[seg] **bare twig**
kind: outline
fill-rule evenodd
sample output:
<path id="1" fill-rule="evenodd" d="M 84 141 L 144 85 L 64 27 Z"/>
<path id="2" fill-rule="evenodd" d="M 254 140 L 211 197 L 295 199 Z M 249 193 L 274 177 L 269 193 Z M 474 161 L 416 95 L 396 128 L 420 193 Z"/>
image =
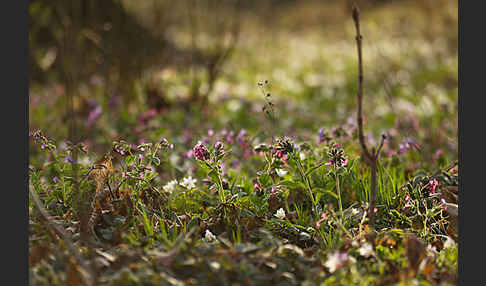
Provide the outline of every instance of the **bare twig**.
<path id="1" fill-rule="evenodd" d="M 89 286 L 96 285 L 95 277 L 94 272 L 90 265 L 83 259 L 76 248 L 71 241 L 68 235 L 64 230 L 54 223 L 52 219 L 47 212 L 43 207 L 42 204 L 36 194 L 29 186 L 29 192 L 32 199 L 35 207 L 41 219 L 46 222 L 49 232 L 53 235 L 55 234 L 60 237 L 61 240 L 65 242 L 68 250 L 74 257 L 79 265 L 79 273 L 82 280 L 85 285 Z"/>
<path id="2" fill-rule="evenodd" d="M 363 79 L 362 56 L 362 36 L 360 32 L 359 19 L 359 11 L 358 7 L 356 3 L 354 3 L 353 8 L 353 14 L 352 14 L 356 29 L 357 35 L 356 33 L 356 38 L 358 54 L 358 92 L 357 90 L 358 110 L 357 115 L 358 133 L 359 141 L 361 145 L 366 159 L 371 161 L 372 157 L 366 145 L 363 132 L 363 122 L 362 109 L 363 87 Z"/>
<path id="3" fill-rule="evenodd" d="M 368 149 L 364 138 L 363 129 L 362 103 L 363 93 L 363 78 L 362 55 L 362 36 L 360 32 L 359 11 L 357 4 L 355 2 L 352 9 L 352 15 L 356 30 L 356 37 L 358 56 L 358 89 L 357 93 L 358 109 L 357 113 L 358 133 L 359 141 L 362 148 L 365 161 L 371 166 L 371 184 L 368 213 L 370 219 L 369 224 L 372 228 L 374 226 L 377 189 L 378 158 L 383 147 L 386 136 L 383 134 L 378 148 L 372 148 L 371 153 Z"/>

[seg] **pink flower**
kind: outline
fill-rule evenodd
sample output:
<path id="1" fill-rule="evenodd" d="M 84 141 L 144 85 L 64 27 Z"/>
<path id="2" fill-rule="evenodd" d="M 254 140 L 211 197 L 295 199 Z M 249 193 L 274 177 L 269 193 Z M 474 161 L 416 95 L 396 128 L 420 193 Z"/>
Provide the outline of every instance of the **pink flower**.
<path id="1" fill-rule="evenodd" d="M 321 214 L 321 218 L 320 220 L 316 222 L 316 226 L 317 228 L 321 227 L 323 221 L 327 219 L 328 217 L 327 213 L 323 213 Z"/>
<path id="2" fill-rule="evenodd" d="M 436 179 L 432 179 L 434 180 L 430 180 L 428 184 L 428 187 L 430 191 L 430 194 L 434 194 L 437 187 L 439 183 L 438 182 Z"/>
<path id="3" fill-rule="evenodd" d="M 447 207 L 446 202 L 444 199 L 441 199 L 441 206 L 442 210 L 446 211 Z"/>
<path id="4" fill-rule="evenodd" d="M 258 184 L 255 183 L 253 187 L 254 190 L 258 190 L 260 187 L 259 188 Z"/>
<path id="5" fill-rule="evenodd" d="M 434 160 L 438 160 L 443 153 L 444 153 L 442 149 L 438 149 L 435 153 L 433 158 Z"/>
<path id="6" fill-rule="evenodd" d="M 210 157 L 210 156 L 209 152 L 205 146 L 202 142 L 197 142 L 199 143 L 195 145 L 193 149 L 194 156 L 197 160 L 201 161 L 205 161 L 209 159 Z"/>
<path id="7" fill-rule="evenodd" d="M 144 173 L 142 172 L 140 172 L 139 176 L 141 177 L 139 178 L 144 178 Z"/>

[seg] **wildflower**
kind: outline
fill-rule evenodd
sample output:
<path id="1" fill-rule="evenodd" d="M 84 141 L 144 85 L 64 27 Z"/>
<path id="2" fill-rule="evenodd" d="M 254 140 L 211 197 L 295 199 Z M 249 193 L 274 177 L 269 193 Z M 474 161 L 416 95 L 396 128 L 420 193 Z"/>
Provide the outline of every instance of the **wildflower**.
<path id="1" fill-rule="evenodd" d="M 218 270 L 221 268 L 221 264 L 219 262 L 215 261 L 214 261 L 210 263 L 210 267 L 217 271 Z"/>
<path id="2" fill-rule="evenodd" d="M 166 191 L 170 193 L 172 193 L 175 188 L 178 184 L 177 180 L 171 180 L 173 181 L 169 181 L 164 187 L 163 185 L 163 190 Z"/>
<path id="3" fill-rule="evenodd" d="M 82 152 L 86 154 L 88 154 L 88 147 L 84 145 L 83 145 L 81 149 Z"/>
<path id="4" fill-rule="evenodd" d="M 215 150 L 215 156 L 217 156 L 221 155 L 225 153 L 224 149 L 224 145 L 221 141 L 217 141 L 214 146 Z"/>
<path id="5" fill-rule="evenodd" d="M 432 179 L 434 180 L 430 180 L 427 186 L 429 188 L 430 194 L 434 194 L 437 187 L 439 183 L 438 182 L 436 179 Z"/>
<path id="6" fill-rule="evenodd" d="M 342 253 L 338 251 L 337 251 L 327 256 L 329 257 L 328 258 L 324 265 L 328 268 L 330 273 L 334 273 L 336 270 L 340 268 L 347 262 L 348 258 L 348 254 L 346 253 Z"/>
<path id="7" fill-rule="evenodd" d="M 188 177 L 183 178 L 182 182 L 179 184 L 187 189 L 193 189 L 197 186 L 194 184 L 198 181 L 197 180 L 192 178 L 192 176 L 188 176 Z"/>
<path id="8" fill-rule="evenodd" d="M 403 209 L 406 210 L 412 206 L 411 199 L 411 198 L 408 194 L 405 198 L 405 202 L 406 202 Z"/>
<path id="9" fill-rule="evenodd" d="M 71 162 L 71 157 L 70 156 L 66 156 L 64 161 L 66 162 L 64 163 L 68 163 Z"/>
<path id="10" fill-rule="evenodd" d="M 240 145 L 244 143 L 244 138 L 246 134 L 246 130 L 245 129 L 241 129 L 239 133 L 238 132 L 237 140 Z"/>
<path id="11" fill-rule="evenodd" d="M 433 158 L 434 160 L 438 160 L 443 153 L 444 153 L 442 149 L 438 149 L 435 153 Z"/>
<path id="12" fill-rule="evenodd" d="M 316 222 L 316 227 L 319 228 L 321 227 L 323 221 L 327 219 L 328 217 L 327 213 L 323 213 L 321 214 L 321 218 L 320 220 Z"/>
<path id="13" fill-rule="evenodd" d="M 319 144 L 330 139 L 328 135 L 326 133 L 324 129 L 325 128 L 320 128 L 318 134 L 318 142 Z"/>
<path id="14" fill-rule="evenodd" d="M 287 136 L 283 136 L 285 137 L 279 138 L 278 137 L 277 142 L 275 147 L 276 151 L 280 151 L 283 154 L 293 153 L 294 149 L 293 143 L 291 139 Z"/>
<path id="15" fill-rule="evenodd" d="M 41 147 L 41 149 L 45 149 L 46 145 L 44 144 L 42 144 Z"/>
<path id="16" fill-rule="evenodd" d="M 205 161 L 209 159 L 210 157 L 210 156 L 209 152 L 205 146 L 202 142 L 197 142 L 199 143 L 195 145 L 193 149 L 193 153 L 195 158 L 200 161 Z"/>
<path id="17" fill-rule="evenodd" d="M 259 188 L 258 184 L 255 183 L 253 187 L 254 190 L 258 190 L 260 187 Z"/>
<path id="18" fill-rule="evenodd" d="M 86 122 L 86 126 L 89 127 L 93 124 L 96 119 L 102 114 L 102 110 L 101 106 L 98 105 L 89 113 L 88 118 Z"/>
<path id="19" fill-rule="evenodd" d="M 283 177 L 289 172 L 283 169 L 275 169 L 276 172 L 279 177 Z"/>
<path id="20" fill-rule="evenodd" d="M 445 242 L 444 243 L 444 249 L 447 248 L 454 248 L 456 245 L 456 243 L 448 236 Z"/>
<path id="21" fill-rule="evenodd" d="M 208 132 L 208 136 L 211 137 L 214 135 L 214 131 L 211 129 L 209 129 Z"/>
<path id="22" fill-rule="evenodd" d="M 338 167 L 342 167 L 347 165 L 348 161 L 344 154 L 344 149 L 340 148 L 338 144 L 335 144 L 328 153 L 330 160 L 326 165 L 330 165 Z"/>
<path id="23" fill-rule="evenodd" d="M 444 199 L 441 199 L 441 206 L 442 210 L 446 211 L 447 207 L 446 202 Z"/>
<path id="24" fill-rule="evenodd" d="M 307 158 L 306 157 L 305 153 L 301 152 L 300 151 L 299 156 L 300 160 L 303 161 Z"/>
<path id="25" fill-rule="evenodd" d="M 122 178 L 123 178 L 127 177 L 127 173 L 126 172 L 122 172 Z"/>
<path id="26" fill-rule="evenodd" d="M 142 172 L 139 173 L 140 178 L 144 178 L 144 173 Z"/>
<path id="27" fill-rule="evenodd" d="M 216 240 L 216 236 L 208 229 L 206 229 L 205 234 L 205 236 L 203 240 L 207 242 L 211 242 L 215 240 Z"/>
<path id="28" fill-rule="evenodd" d="M 275 215 L 276 217 L 280 219 L 284 219 L 286 215 L 285 214 L 285 210 L 284 212 L 283 208 L 279 208 L 281 209 L 278 209 Z"/>
<path id="29" fill-rule="evenodd" d="M 368 257 L 372 255 L 373 254 L 373 250 L 372 246 L 369 242 L 365 242 L 359 249 L 359 253 L 361 256 Z"/>

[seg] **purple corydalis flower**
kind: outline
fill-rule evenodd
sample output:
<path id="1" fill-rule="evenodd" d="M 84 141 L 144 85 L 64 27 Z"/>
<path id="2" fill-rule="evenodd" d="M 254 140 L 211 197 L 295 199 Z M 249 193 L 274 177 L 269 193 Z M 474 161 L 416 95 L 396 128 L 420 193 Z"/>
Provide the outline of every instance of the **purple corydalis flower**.
<path id="1" fill-rule="evenodd" d="M 139 118 L 139 122 L 143 122 L 142 123 L 155 116 L 156 114 L 157 116 L 157 110 L 154 108 L 151 109 L 143 113 Z"/>
<path id="2" fill-rule="evenodd" d="M 96 119 L 102 114 L 102 110 L 101 106 L 98 105 L 89 113 L 88 118 L 86 122 L 86 126 L 89 127 L 93 124 Z"/>
<path id="3" fill-rule="evenodd" d="M 244 137 L 245 137 L 247 133 L 245 129 L 241 129 L 239 133 L 238 132 L 237 140 L 239 144 L 243 144 L 244 142 Z"/>
<path id="4" fill-rule="evenodd" d="M 202 142 L 198 142 L 194 147 L 193 149 L 193 153 L 195 158 L 200 161 L 205 161 L 209 159 L 210 157 L 209 151 L 208 151 L 206 147 Z"/>

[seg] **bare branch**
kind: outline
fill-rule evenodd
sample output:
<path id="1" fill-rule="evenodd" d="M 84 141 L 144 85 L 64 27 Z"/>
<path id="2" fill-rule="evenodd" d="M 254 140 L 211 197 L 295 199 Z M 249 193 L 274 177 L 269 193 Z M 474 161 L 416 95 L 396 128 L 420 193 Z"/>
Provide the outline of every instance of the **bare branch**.
<path id="1" fill-rule="evenodd" d="M 375 159 L 378 160 L 379 156 L 384 144 L 384 142 L 386 139 L 386 134 L 382 134 L 380 144 L 377 150 L 374 155 Z"/>
<path id="2" fill-rule="evenodd" d="M 366 159 L 370 161 L 373 159 L 366 145 L 363 132 L 363 122 L 362 109 L 363 87 L 363 79 L 362 56 L 362 35 L 360 34 L 359 17 L 359 11 L 358 7 L 356 3 L 354 3 L 353 8 L 352 14 L 356 29 L 356 37 L 358 56 L 358 92 L 357 90 L 358 110 L 357 115 L 358 133 L 359 141 L 363 150 Z"/>

